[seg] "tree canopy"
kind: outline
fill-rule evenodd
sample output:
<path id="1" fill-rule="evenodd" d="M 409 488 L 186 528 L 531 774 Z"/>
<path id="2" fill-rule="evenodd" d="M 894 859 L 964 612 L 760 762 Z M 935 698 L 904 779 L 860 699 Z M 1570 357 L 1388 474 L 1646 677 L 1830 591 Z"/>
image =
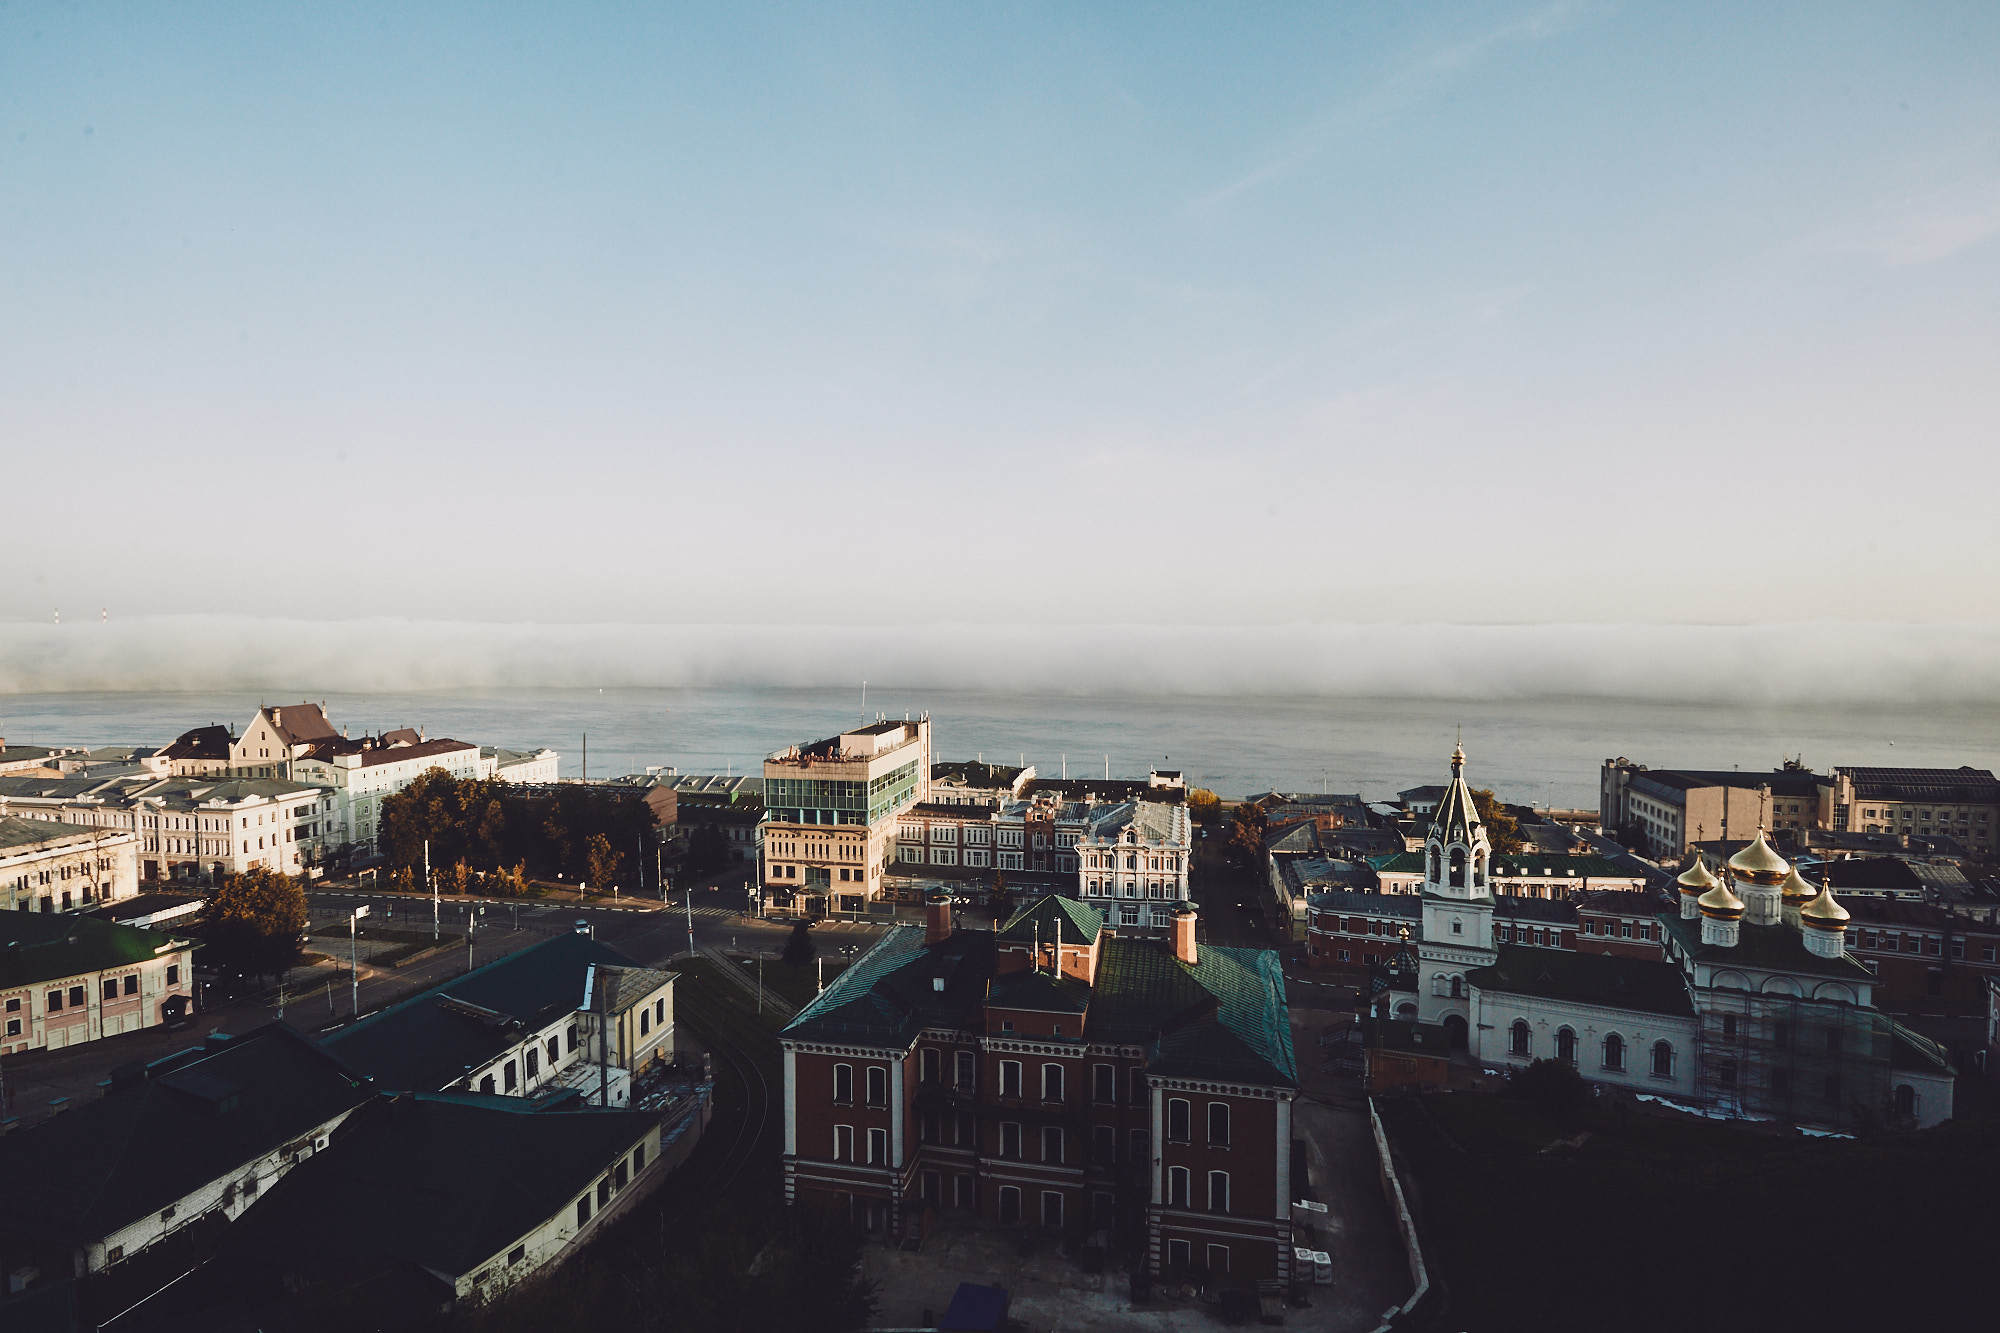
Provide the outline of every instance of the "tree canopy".
<path id="1" fill-rule="evenodd" d="M 649 888 L 650 848 L 659 837 L 653 814 L 638 792 L 572 783 L 551 792 L 491 780 L 461 779 L 435 768 L 382 802 L 379 844 L 394 872 L 422 867 L 426 839 L 434 869 L 463 862 L 472 874 L 507 869 L 521 874 L 585 880 L 594 887 Z"/>
<path id="2" fill-rule="evenodd" d="M 1472 788 L 1471 793 L 1476 810 L 1485 827 L 1493 850 L 1497 855 L 1519 852 L 1525 845 L 1525 840 L 1520 833 L 1518 820 L 1505 809 L 1490 788 Z"/>
<path id="3" fill-rule="evenodd" d="M 803 968 L 812 962 L 817 954 L 817 946 L 811 935 L 809 923 L 803 920 L 795 921 L 781 956 L 782 962 L 788 967 L 795 969 Z"/>
<path id="4" fill-rule="evenodd" d="M 307 903 L 301 883 L 261 864 L 244 873 L 227 875 L 208 897 L 201 920 L 204 959 L 216 966 L 261 977 L 276 975 L 295 965 L 301 953 L 301 939 L 308 927 Z"/>

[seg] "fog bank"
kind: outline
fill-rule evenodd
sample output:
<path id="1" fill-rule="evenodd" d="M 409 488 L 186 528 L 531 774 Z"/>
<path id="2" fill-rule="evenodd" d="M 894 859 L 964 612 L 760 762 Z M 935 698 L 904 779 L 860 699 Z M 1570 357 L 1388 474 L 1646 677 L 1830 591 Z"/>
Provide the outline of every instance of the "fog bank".
<path id="1" fill-rule="evenodd" d="M 1697 703 L 1990 702 L 2000 698 L 2000 627 L 1813 623 L 1764 626 L 1344 624 L 1208 627 L 940 624 L 925 626 L 555 625 L 379 620 L 324 622 L 236 617 L 165 617 L 64 625 L 0 623 L 0 693 L 163 690 L 404 691 L 480 687 L 824 686 L 869 680 L 881 686 L 1087 694 L 1236 694 L 1457 699 L 1624 698 Z"/>

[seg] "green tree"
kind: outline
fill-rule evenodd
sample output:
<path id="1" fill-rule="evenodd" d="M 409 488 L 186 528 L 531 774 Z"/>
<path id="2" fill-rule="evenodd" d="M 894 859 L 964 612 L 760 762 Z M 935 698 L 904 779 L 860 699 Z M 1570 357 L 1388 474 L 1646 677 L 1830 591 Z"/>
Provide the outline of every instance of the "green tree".
<path id="1" fill-rule="evenodd" d="M 1572 1124 L 1582 1115 L 1590 1100 L 1590 1089 L 1576 1069 L 1566 1061 L 1537 1058 L 1527 1067 L 1512 1074 L 1508 1081 L 1508 1092 L 1527 1101 L 1544 1116 L 1560 1124 Z"/>
<path id="2" fill-rule="evenodd" d="M 274 976 L 297 964 L 308 923 L 307 901 L 300 882 L 261 865 L 241 874 L 227 875 L 206 901 L 201 923 L 204 951 L 212 964 L 261 977 Z"/>
<path id="3" fill-rule="evenodd" d="M 817 946 L 811 935 L 809 923 L 803 920 L 795 922 L 780 959 L 786 966 L 795 970 L 804 968 L 812 963 L 817 954 Z"/>
<path id="4" fill-rule="evenodd" d="M 1520 834 L 1518 821 L 1499 803 L 1493 791 L 1486 788 L 1472 788 L 1471 793 L 1477 813 L 1485 826 L 1494 854 L 1507 854 L 1520 851 L 1525 845 L 1525 840 Z"/>

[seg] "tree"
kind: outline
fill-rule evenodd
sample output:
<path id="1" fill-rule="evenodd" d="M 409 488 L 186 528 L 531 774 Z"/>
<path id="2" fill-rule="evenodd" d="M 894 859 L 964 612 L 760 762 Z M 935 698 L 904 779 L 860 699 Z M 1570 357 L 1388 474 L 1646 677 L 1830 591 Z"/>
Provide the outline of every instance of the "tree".
<path id="1" fill-rule="evenodd" d="M 1548 1119 L 1564 1124 L 1573 1123 L 1583 1112 L 1590 1100 L 1590 1089 L 1575 1068 L 1564 1060 L 1536 1059 L 1526 1068 L 1511 1074 L 1508 1083 L 1509 1092 L 1526 1100 Z"/>
<path id="2" fill-rule="evenodd" d="M 278 975 L 296 964 L 301 953 L 301 939 L 308 927 L 308 909 L 301 883 L 260 864 L 245 873 L 227 875 L 208 899 L 202 917 L 203 950 L 214 964 L 260 977 Z"/>
<path id="3" fill-rule="evenodd" d="M 1186 800 L 1193 819 L 1204 822 L 1216 816 L 1220 808 L 1220 796 L 1212 790 L 1201 786 L 1189 789 Z"/>
<path id="4" fill-rule="evenodd" d="M 1476 811 L 1485 826 L 1494 854 L 1507 854 L 1520 851 L 1526 844 L 1519 831 L 1519 822 L 1498 802 L 1493 790 L 1486 788 L 1472 788 L 1471 793 Z"/>
<path id="5" fill-rule="evenodd" d="M 1267 829 L 1267 814 L 1261 807 L 1249 802 L 1242 802 L 1235 807 L 1227 844 L 1230 855 L 1245 871 L 1253 871 L 1260 867 L 1264 858 L 1264 841 Z"/>
<path id="6" fill-rule="evenodd" d="M 786 966 L 795 970 L 803 968 L 812 963 L 817 954 L 817 946 L 811 935 L 809 923 L 803 920 L 795 922 L 780 959 Z"/>
<path id="7" fill-rule="evenodd" d="M 585 875 L 587 882 L 596 885 L 600 892 L 606 890 L 616 883 L 623 861 L 623 855 L 614 849 L 609 839 L 603 833 L 595 833 L 590 836 L 585 845 Z"/>

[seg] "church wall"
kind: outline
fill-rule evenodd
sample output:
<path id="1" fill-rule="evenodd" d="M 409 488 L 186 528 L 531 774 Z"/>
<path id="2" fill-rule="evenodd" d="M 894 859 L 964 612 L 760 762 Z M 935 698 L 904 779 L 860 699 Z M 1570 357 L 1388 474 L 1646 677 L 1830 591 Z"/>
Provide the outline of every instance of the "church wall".
<path id="1" fill-rule="evenodd" d="M 1566 1026 L 1576 1034 L 1575 1068 L 1585 1080 L 1635 1091 L 1679 1097 L 1692 1096 L 1697 1086 L 1697 1020 L 1692 1017 L 1681 1018 L 1501 992 L 1476 990 L 1474 1004 L 1478 1017 L 1474 1033 L 1478 1057 L 1490 1066 L 1503 1069 L 1524 1067 L 1533 1060 L 1557 1058 L 1558 1032 Z M 1614 1032 L 1624 1041 L 1624 1069 L 1616 1070 L 1603 1067 L 1603 1039 Z M 1663 1078 L 1652 1073 L 1652 1049 L 1657 1041 L 1667 1040 L 1673 1048 L 1672 1074 Z M 1516 1020 L 1526 1020 L 1531 1032 L 1530 1048 L 1525 1056 L 1511 1053 L 1511 1029 Z"/>

